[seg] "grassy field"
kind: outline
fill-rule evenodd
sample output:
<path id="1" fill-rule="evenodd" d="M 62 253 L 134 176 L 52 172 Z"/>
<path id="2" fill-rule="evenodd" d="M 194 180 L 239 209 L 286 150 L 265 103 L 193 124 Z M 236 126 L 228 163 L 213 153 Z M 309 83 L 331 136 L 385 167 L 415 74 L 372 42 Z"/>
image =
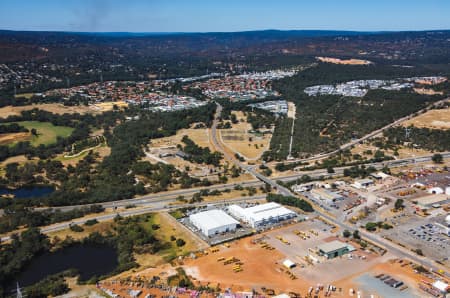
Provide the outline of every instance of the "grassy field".
<path id="1" fill-rule="evenodd" d="M 162 264 L 179 256 L 186 255 L 190 252 L 208 248 L 207 244 L 203 242 L 184 227 L 168 214 L 164 213 L 157 213 L 142 215 L 142 218 L 151 215 L 150 221 L 140 221 L 140 225 L 163 243 L 167 243 L 163 249 L 154 254 L 146 253 L 139 254 L 135 252 L 134 256 L 141 268 L 146 267 L 150 267 Z M 75 232 L 69 229 L 59 231 L 50 233 L 49 236 L 52 241 L 56 239 L 65 239 L 67 236 L 77 240 L 83 239 L 93 232 L 98 232 L 102 234 L 109 232 L 115 233 L 114 228 L 115 224 L 112 219 L 107 221 L 98 223 L 92 226 L 81 225 L 85 231 L 79 232 Z M 184 246 L 178 247 L 175 242 L 171 240 L 171 236 L 182 239 L 186 242 Z M 85 218 L 95 218 L 100 215 L 110 213 L 111 209 L 107 211 L 109 212 L 86 216 Z M 153 230 L 152 225 L 156 224 L 160 227 L 156 230 Z"/>
<path id="2" fill-rule="evenodd" d="M 23 126 L 29 130 L 33 129 L 33 128 L 37 130 L 37 136 L 33 136 L 30 134 L 27 140 L 29 140 L 32 146 L 47 145 L 55 143 L 58 137 L 62 137 L 64 138 L 70 136 L 70 135 L 74 129 L 69 127 L 59 126 L 55 126 L 51 123 L 47 122 L 29 121 L 16 122 L 22 126 Z"/>
<path id="3" fill-rule="evenodd" d="M 407 127 L 411 125 L 420 128 L 443 129 L 450 129 L 450 108 L 445 108 L 447 109 L 442 109 L 430 110 L 403 123 L 403 126 Z"/>
<path id="4" fill-rule="evenodd" d="M 28 111 L 33 109 L 37 109 L 47 111 L 52 113 L 61 115 L 66 113 L 71 114 L 75 113 L 86 114 L 88 113 L 93 114 L 98 114 L 102 112 L 102 110 L 94 106 L 86 106 L 82 105 L 76 106 L 65 106 L 59 103 L 45 103 L 41 104 L 36 104 L 21 106 L 7 106 L 0 108 L 0 117 L 5 118 L 9 116 L 16 115 L 20 115 L 22 111 Z"/>
<path id="5" fill-rule="evenodd" d="M 106 144 L 102 143 L 101 146 L 96 147 L 91 149 L 91 150 L 84 151 L 80 154 L 75 156 L 66 156 L 66 153 L 59 154 L 54 160 L 61 161 L 64 166 L 66 166 L 70 165 L 74 166 L 81 160 L 87 156 L 90 151 L 92 151 L 99 154 L 100 160 L 104 160 L 102 159 L 107 156 L 111 153 L 111 149 Z"/>
<path id="6" fill-rule="evenodd" d="M 243 112 L 237 112 L 233 111 L 232 113 L 235 114 L 239 122 L 235 124 L 233 124 L 231 129 L 219 129 L 218 131 L 224 143 L 231 151 L 235 153 L 237 152 L 241 155 L 250 160 L 255 160 L 259 158 L 269 147 L 271 136 L 271 134 L 262 135 L 258 135 L 249 132 L 252 128 L 250 123 L 247 122 L 247 119 Z"/>

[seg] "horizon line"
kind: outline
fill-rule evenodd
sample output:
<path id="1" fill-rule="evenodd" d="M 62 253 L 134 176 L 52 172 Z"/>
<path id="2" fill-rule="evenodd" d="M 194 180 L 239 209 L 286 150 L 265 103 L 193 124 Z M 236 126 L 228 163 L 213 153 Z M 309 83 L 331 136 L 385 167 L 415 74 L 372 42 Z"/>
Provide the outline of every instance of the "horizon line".
<path id="1" fill-rule="evenodd" d="M 362 30 L 340 29 L 275 29 L 271 28 L 265 29 L 257 29 L 234 31 L 92 31 L 58 30 L 51 30 L 17 29 L 8 29 L 0 28 L 0 32 L 2 31 L 19 32 L 33 32 L 37 33 L 41 32 L 54 33 L 66 33 L 99 34 L 114 34 L 112 33 L 121 34 L 158 34 L 162 35 L 167 34 L 201 34 L 224 33 L 237 33 L 260 32 L 270 31 L 289 32 L 333 32 L 366 33 L 390 33 L 413 32 L 429 32 L 450 31 L 450 28 L 444 29 L 421 29 L 399 30 L 388 29 L 386 30 Z"/>

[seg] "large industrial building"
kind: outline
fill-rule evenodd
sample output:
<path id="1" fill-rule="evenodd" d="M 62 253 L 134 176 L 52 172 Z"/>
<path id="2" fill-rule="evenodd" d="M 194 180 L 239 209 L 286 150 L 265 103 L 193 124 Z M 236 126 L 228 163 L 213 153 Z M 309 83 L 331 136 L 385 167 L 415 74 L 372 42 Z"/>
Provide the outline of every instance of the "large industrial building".
<path id="1" fill-rule="evenodd" d="M 189 218 L 190 222 L 206 236 L 208 237 L 217 234 L 235 231 L 237 225 L 240 223 L 223 211 L 218 209 L 209 210 L 190 215 Z"/>
<path id="2" fill-rule="evenodd" d="M 291 210 L 286 208 L 279 204 L 272 202 L 263 204 L 247 208 L 243 208 L 237 205 L 233 205 L 229 207 L 228 212 L 232 215 L 240 220 L 249 224 L 254 228 L 261 227 L 268 224 L 278 223 L 278 222 L 294 218 L 298 215 Z"/>

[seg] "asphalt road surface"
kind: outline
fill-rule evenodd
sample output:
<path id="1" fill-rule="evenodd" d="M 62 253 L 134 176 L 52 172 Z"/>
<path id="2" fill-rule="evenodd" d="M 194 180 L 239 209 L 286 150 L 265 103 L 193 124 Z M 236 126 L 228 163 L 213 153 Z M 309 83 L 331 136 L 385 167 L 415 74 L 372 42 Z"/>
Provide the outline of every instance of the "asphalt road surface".
<path id="1" fill-rule="evenodd" d="M 212 186 L 203 188 L 179 190 L 160 194 L 151 194 L 132 199 L 101 203 L 106 208 L 123 207 L 129 205 L 134 205 L 141 208 L 135 208 L 119 212 L 93 217 L 99 221 L 104 221 L 112 219 L 118 214 L 121 216 L 130 216 L 159 211 L 163 211 L 190 206 L 203 206 L 210 203 L 204 202 L 184 205 L 168 206 L 167 204 L 175 200 L 180 195 L 185 196 L 192 195 L 202 189 L 216 190 L 233 188 L 237 185 L 248 186 L 259 186 L 265 183 L 269 185 L 280 193 L 286 196 L 296 196 L 290 190 L 280 185 L 275 181 L 257 172 L 254 167 L 243 164 L 225 151 L 222 144 L 217 140 L 217 125 L 222 109 L 218 103 L 215 117 L 212 127 L 212 140 L 215 147 L 224 154 L 224 156 L 245 171 L 253 175 L 257 179 L 249 181 Z M 394 254 L 400 257 L 409 259 L 425 267 L 433 270 L 444 269 L 444 267 L 436 264 L 432 261 L 426 258 L 422 257 L 375 234 L 360 230 L 360 235 L 372 242 L 385 248 Z M 385 166 L 394 167 L 423 162 L 431 161 L 432 154 L 427 156 L 403 159 L 370 164 L 366 164 L 366 166 L 373 166 L 379 169 Z M 325 175 L 330 176 L 326 169 L 318 169 L 320 170 L 300 172 L 298 174 L 280 177 L 276 180 L 287 181 L 294 180 L 304 175 L 309 175 L 314 178 Z M 42 233 L 47 233 L 65 229 L 72 224 L 84 224 L 86 219 L 76 219 L 71 222 L 60 223 L 41 228 Z M 339 221 L 320 210 L 316 209 L 315 213 L 321 216 L 343 230 L 347 229 L 352 230 L 357 229 L 357 227 Z M 231 203 L 246 202 L 265 198 L 265 196 L 250 197 L 229 199 L 224 200 L 224 202 Z M 369 138 L 388 128 L 407 120 L 411 116 L 407 116 L 364 137 Z M 335 168 L 335 176 L 341 175 L 346 167 Z M 72 209 L 81 206 L 66 206 L 57 208 L 63 211 Z M 363 140 L 359 139 L 343 146 L 349 147 Z M 444 158 L 450 158 L 450 152 L 441 153 Z M 4 242 L 11 238 L 7 236 L 0 239 Z M 328 156 L 334 153 L 327 153 Z"/>

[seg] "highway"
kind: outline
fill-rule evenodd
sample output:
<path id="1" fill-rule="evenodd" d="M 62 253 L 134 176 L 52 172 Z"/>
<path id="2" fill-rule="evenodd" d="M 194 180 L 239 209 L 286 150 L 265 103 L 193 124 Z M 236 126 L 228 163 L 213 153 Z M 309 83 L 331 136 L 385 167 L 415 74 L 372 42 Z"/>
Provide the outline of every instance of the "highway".
<path id="1" fill-rule="evenodd" d="M 73 224 L 81 225 L 90 219 L 95 219 L 100 222 L 111 220 L 118 215 L 125 217 L 134 216 L 153 212 L 168 211 L 188 207 L 198 207 L 210 205 L 212 202 L 202 202 L 191 204 L 187 204 L 167 205 L 175 200 L 170 201 L 166 199 L 163 199 L 158 201 L 154 201 L 148 206 L 140 208 L 134 208 L 102 215 L 93 215 L 86 218 L 77 219 L 67 222 L 58 223 L 48 226 L 40 228 L 40 231 L 45 234 L 62 230 L 69 228 Z M 232 203 L 245 203 L 265 199 L 266 195 L 257 195 L 259 196 L 231 198 L 221 202 L 227 204 Z M 7 241 L 11 240 L 10 236 L 5 236 L 0 238 L 1 242 Z M 219 204 L 217 200 L 214 204 Z"/>
<path id="2" fill-rule="evenodd" d="M 225 158 L 231 161 L 245 171 L 253 175 L 256 179 L 248 181 L 217 185 L 199 188 L 178 190 L 164 193 L 150 194 L 138 198 L 109 202 L 101 203 L 105 208 L 124 207 L 128 205 L 134 205 L 141 208 L 127 209 L 119 212 L 89 217 L 89 219 L 95 218 L 99 221 L 105 221 L 113 219 L 118 214 L 122 216 L 130 216 L 160 211 L 166 211 L 177 208 L 197 206 L 204 206 L 211 203 L 205 202 L 189 204 L 169 206 L 168 204 L 175 201 L 177 196 L 191 196 L 202 189 L 215 190 L 220 190 L 233 188 L 237 185 L 245 186 L 260 186 L 266 183 L 283 195 L 288 196 L 296 196 L 290 190 L 280 185 L 275 181 L 257 172 L 254 166 L 249 166 L 242 163 L 231 156 L 225 151 L 223 145 L 217 140 L 217 126 L 222 108 L 218 103 L 215 117 L 212 127 L 212 141 L 217 150 L 223 153 Z M 377 235 L 360 230 L 360 234 L 368 240 L 387 249 L 392 253 L 402 258 L 406 257 L 415 262 L 425 267 L 435 270 L 443 268 L 432 261 L 420 256 Z M 432 155 L 388 161 L 378 163 L 366 164 L 367 167 L 372 166 L 380 170 L 385 166 L 394 167 L 423 162 L 431 161 Z M 319 170 L 299 172 L 298 174 L 277 177 L 276 179 L 282 181 L 292 181 L 304 175 L 308 175 L 314 178 L 322 176 L 330 176 L 326 169 L 319 169 Z M 70 222 L 64 222 L 41 228 L 42 233 L 48 233 L 61 230 L 68 228 L 72 224 L 83 224 L 87 219 L 76 219 Z M 318 209 L 314 212 L 342 229 L 353 230 L 358 228 L 356 227 L 339 221 Z M 243 197 L 224 200 L 224 203 L 236 203 L 264 199 L 265 195 L 261 196 Z M 347 167 L 334 168 L 333 176 L 340 176 Z M 87 205 L 56 207 L 54 208 L 64 211 Z M 450 158 L 450 151 L 441 153 L 444 158 Z M 6 241 L 11 238 L 5 235 L 0 241 Z"/>
<path id="3" fill-rule="evenodd" d="M 238 185 L 245 187 L 258 187 L 264 184 L 263 180 L 260 177 L 255 179 L 246 181 L 223 184 L 219 184 L 206 187 L 193 188 L 177 190 L 159 193 L 149 194 L 131 199 L 112 201 L 102 203 L 98 203 L 105 208 L 124 207 L 128 205 L 145 206 L 154 202 L 160 199 L 170 200 L 180 196 L 189 197 L 202 190 L 219 190 L 232 189 Z M 337 177 L 342 176 L 345 169 L 350 168 L 350 166 L 346 166 L 344 167 L 334 168 L 335 173 L 329 174 L 326 169 L 321 169 L 310 171 L 302 171 L 292 175 L 279 176 L 275 179 L 285 182 L 295 180 L 304 175 L 308 175 L 313 178 L 318 178 L 321 176 L 330 176 Z M 420 157 L 408 158 L 374 163 L 364 164 L 368 167 L 372 166 L 377 169 L 381 169 L 385 166 L 391 167 L 398 167 L 416 163 L 431 161 L 432 155 L 429 155 Z M 52 208 L 63 211 L 68 211 L 73 209 L 91 205 L 93 204 L 86 204 L 84 205 L 76 205 L 57 207 Z M 248 172 L 254 167 L 245 165 L 236 161 L 235 163 Z M 443 152 L 442 155 L 445 159 L 450 158 L 450 152 Z M 38 208 L 42 210 L 47 208 Z"/>

